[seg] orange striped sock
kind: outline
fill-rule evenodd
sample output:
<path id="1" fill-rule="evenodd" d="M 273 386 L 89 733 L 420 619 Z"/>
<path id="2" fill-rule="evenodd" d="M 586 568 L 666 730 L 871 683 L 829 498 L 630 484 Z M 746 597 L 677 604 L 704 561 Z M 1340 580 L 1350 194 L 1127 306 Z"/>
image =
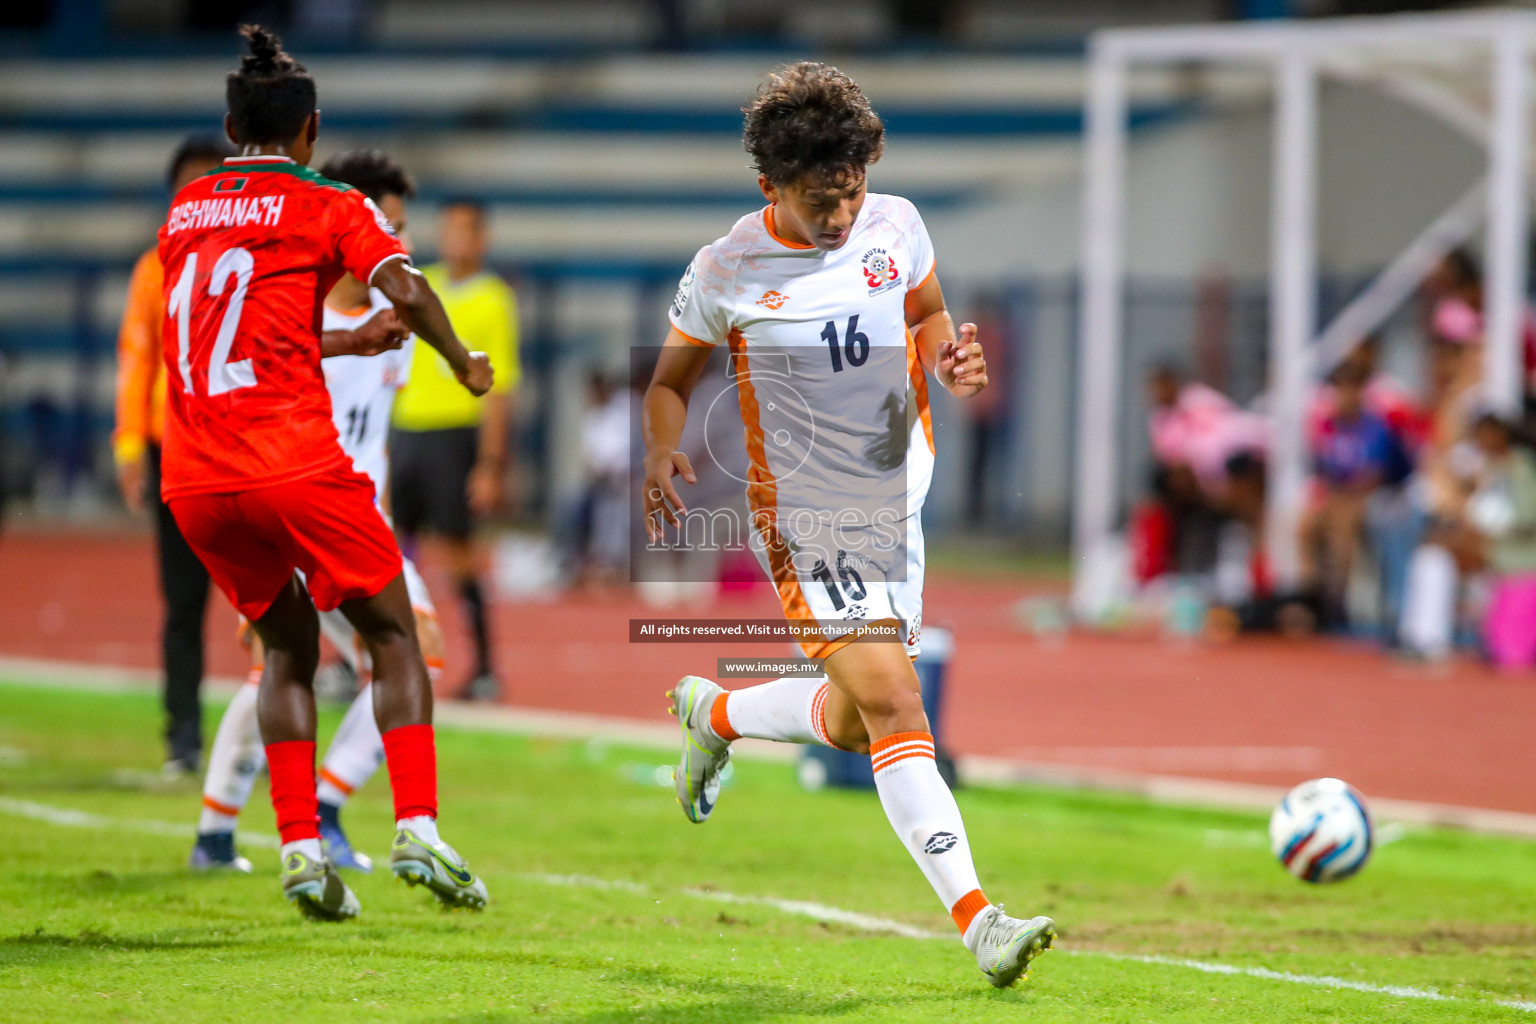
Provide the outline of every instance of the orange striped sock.
<path id="1" fill-rule="evenodd" d="M 354 787 L 336 775 L 323 765 L 319 769 L 318 775 L 320 780 L 336 788 L 342 794 L 348 797 L 352 794 Z"/>
<path id="2" fill-rule="evenodd" d="M 870 744 L 870 753 L 873 769 L 876 775 L 904 760 L 915 757 L 924 757 L 931 761 L 936 760 L 932 735 L 928 732 L 912 731 L 892 734 Z"/>
<path id="3" fill-rule="evenodd" d="M 206 809 L 220 815 L 237 819 L 242 809 L 219 801 L 204 794 L 202 798 L 202 806 Z"/>
<path id="4" fill-rule="evenodd" d="M 724 692 L 716 699 L 710 711 L 710 727 L 719 737 L 729 742 L 740 739 L 741 735 L 732 727 L 728 716 L 727 703 L 730 696 L 730 692 Z"/>
<path id="5" fill-rule="evenodd" d="M 958 900 L 950 909 L 951 915 L 960 932 L 963 937 L 977 914 L 991 905 L 980 888 L 972 890 Z"/>
<path id="6" fill-rule="evenodd" d="M 870 752 L 876 787 L 889 822 L 960 929 L 962 940 L 980 911 L 989 905 L 979 885 L 959 808 L 938 770 L 932 734 L 926 731 L 909 731 L 889 735 L 871 743 Z"/>

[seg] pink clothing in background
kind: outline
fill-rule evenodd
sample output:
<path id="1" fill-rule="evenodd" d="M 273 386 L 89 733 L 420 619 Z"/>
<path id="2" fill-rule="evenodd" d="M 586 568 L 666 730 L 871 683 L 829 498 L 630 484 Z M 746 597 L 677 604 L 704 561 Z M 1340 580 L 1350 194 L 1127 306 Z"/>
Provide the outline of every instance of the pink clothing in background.
<path id="1" fill-rule="evenodd" d="M 1440 299 L 1435 305 L 1432 316 L 1432 327 L 1437 338 L 1443 342 L 1462 345 L 1482 344 L 1484 337 L 1484 313 L 1461 298 L 1450 296 Z M 1530 308 L 1525 308 L 1522 323 L 1522 345 L 1527 387 L 1536 390 L 1536 319 Z"/>
<path id="2" fill-rule="evenodd" d="M 1536 665 L 1536 573 L 1503 576 L 1494 583 L 1484 623 L 1485 642 L 1494 667 L 1505 670 L 1519 670 Z"/>
<path id="3" fill-rule="evenodd" d="M 1173 407 L 1155 409 L 1151 414 L 1150 429 L 1152 452 L 1157 461 L 1165 465 L 1187 464 L 1205 488 L 1214 493 L 1224 491 L 1226 483 L 1226 463 L 1232 456 L 1245 452 L 1266 452 L 1269 440 L 1269 426 L 1264 417 L 1245 411 L 1216 390 L 1201 384 L 1187 384 L 1180 389 L 1177 402 Z"/>

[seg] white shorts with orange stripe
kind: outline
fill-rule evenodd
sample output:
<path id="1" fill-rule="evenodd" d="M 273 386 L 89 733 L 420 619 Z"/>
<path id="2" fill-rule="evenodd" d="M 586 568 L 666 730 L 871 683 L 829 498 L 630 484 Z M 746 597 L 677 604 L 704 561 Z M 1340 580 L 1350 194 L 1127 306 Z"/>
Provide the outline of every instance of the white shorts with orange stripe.
<path id="1" fill-rule="evenodd" d="M 858 634 L 839 627 L 850 620 L 881 621 L 896 620 L 907 655 L 915 658 L 920 651 L 924 565 L 924 545 L 920 516 L 916 516 L 875 526 L 834 527 L 822 524 L 803 525 L 812 517 L 788 517 L 769 528 L 760 524 L 759 543 L 754 545 L 760 563 L 776 587 L 787 620 L 812 621 L 831 627 L 820 637 L 800 642 L 806 657 L 824 658 L 857 638 Z"/>

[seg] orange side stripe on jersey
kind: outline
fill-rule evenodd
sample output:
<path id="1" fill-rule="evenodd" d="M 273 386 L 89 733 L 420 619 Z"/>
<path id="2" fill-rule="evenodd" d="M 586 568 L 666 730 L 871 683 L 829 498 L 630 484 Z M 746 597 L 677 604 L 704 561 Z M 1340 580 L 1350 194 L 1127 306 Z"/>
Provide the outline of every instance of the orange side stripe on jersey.
<path id="1" fill-rule="evenodd" d="M 749 462 L 747 495 L 754 522 L 765 542 L 771 574 L 787 618 L 802 621 L 814 619 L 791 562 L 787 546 L 777 528 L 777 483 L 768 467 L 759 403 L 748 371 L 738 374 L 739 397 L 744 423 Z M 740 331 L 733 328 L 728 339 L 732 360 L 745 359 L 745 345 Z M 812 637 L 800 643 L 807 656 L 817 656 L 811 652 L 818 638 Z"/>
<path id="2" fill-rule="evenodd" d="M 913 384 L 915 397 L 928 446 L 931 454 L 936 454 L 928 397 L 927 378 L 913 337 L 909 327 L 906 334 L 909 376 Z"/>
<path id="3" fill-rule="evenodd" d="M 217 813 L 232 817 L 236 817 L 240 814 L 240 809 L 223 803 L 205 795 L 202 799 L 202 806 Z"/>
<path id="4" fill-rule="evenodd" d="M 716 343 L 707 341 L 693 337 L 678 329 L 674 325 L 672 329 L 690 344 L 699 347 L 712 348 L 716 347 Z"/>
<path id="5" fill-rule="evenodd" d="M 342 780 L 323 766 L 319 769 L 319 777 L 335 787 L 343 793 L 350 796 L 353 791 L 354 787 Z"/>
<path id="6" fill-rule="evenodd" d="M 922 281 L 908 289 L 910 291 L 921 289 L 927 285 L 934 277 L 936 273 L 937 263 L 935 259 L 934 264 Z"/>

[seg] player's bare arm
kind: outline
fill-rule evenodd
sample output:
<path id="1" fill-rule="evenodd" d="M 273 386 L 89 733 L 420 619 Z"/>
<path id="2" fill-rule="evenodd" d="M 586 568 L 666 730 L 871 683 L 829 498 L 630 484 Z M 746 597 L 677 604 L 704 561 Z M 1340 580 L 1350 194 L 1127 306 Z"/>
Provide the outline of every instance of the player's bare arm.
<path id="1" fill-rule="evenodd" d="M 394 310 L 384 309 L 376 313 L 365 322 L 352 330 L 325 330 L 321 336 L 321 358 L 344 355 L 372 356 L 401 348 L 410 333 Z"/>
<path id="2" fill-rule="evenodd" d="M 697 483 L 697 478 L 685 454 L 677 450 L 686 419 L 688 399 L 710 356 L 711 349 L 693 344 L 674 328 L 668 333 L 642 407 L 642 428 L 646 453 L 644 463 L 643 510 L 648 538 L 654 542 L 661 537 L 663 520 L 680 527 L 676 512 L 686 512 L 686 506 L 677 492 L 673 477 L 679 475 L 688 483 Z"/>
<path id="3" fill-rule="evenodd" d="M 391 260 L 376 268 L 370 284 L 380 290 L 394 305 L 404 325 L 430 345 L 444 357 L 460 382 L 474 395 L 481 396 L 489 391 L 493 383 L 493 371 L 488 357 L 484 353 L 468 351 L 458 339 L 438 297 L 420 272 L 402 260 Z"/>
<path id="4" fill-rule="evenodd" d="M 908 293 L 905 302 L 905 317 L 925 368 L 931 372 L 947 390 L 958 397 L 970 397 L 984 389 L 988 382 L 987 369 L 982 346 L 976 337 L 977 329 L 974 323 L 962 324 L 957 337 L 954 325 L 946 307 L 938 277 L 934 274 L 921 286 Z"/>

